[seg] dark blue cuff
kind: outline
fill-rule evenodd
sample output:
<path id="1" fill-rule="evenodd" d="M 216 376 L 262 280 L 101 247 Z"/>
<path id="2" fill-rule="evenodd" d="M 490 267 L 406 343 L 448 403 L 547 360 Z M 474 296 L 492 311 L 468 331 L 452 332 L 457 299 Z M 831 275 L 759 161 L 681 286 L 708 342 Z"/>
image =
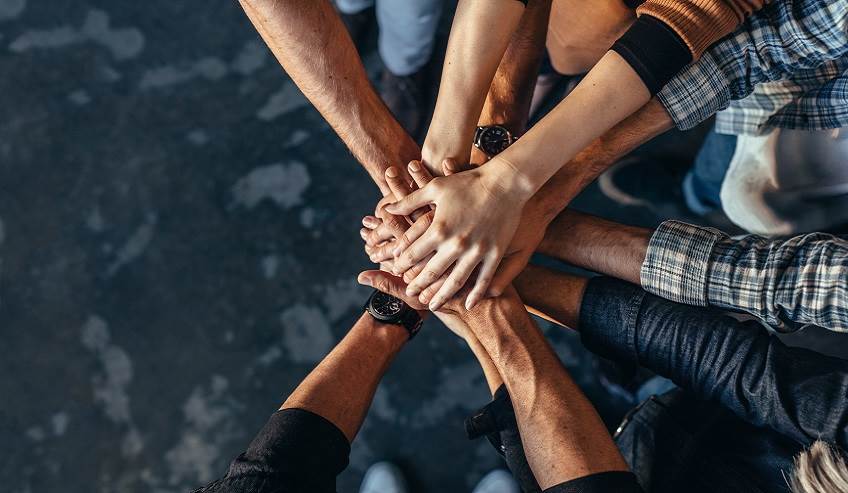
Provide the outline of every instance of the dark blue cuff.
<path id="1" fill-rule="evenodd" d="M 636 347 L 636 331 L 641 305 L 646 293 L 641 288 L 626 282 L 607 277 L 597 277 L 590 280 L 584 295 L 580 311 L 579 328 L 583 344 L 591 351 L 605 358 L 634 365 L 638 363 L 638 355 Z"/>

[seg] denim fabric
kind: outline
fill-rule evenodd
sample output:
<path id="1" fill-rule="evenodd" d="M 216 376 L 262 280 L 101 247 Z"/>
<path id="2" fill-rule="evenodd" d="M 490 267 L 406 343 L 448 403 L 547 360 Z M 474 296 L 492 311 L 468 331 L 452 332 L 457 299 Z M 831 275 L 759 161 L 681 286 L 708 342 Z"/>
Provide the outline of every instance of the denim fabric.
<path id="1" fill-rule="evenodd" d="M 718 134 L 713 127 L 706 137 L 697 155 L 692 168 L 685 178 L 683 190 L 687 206 L 698 214 L 704 214 L 721 208 L 721 201 L 720 194 L 723 181 L 728 170 L 736 148 L 737 137 L 733 135 Z"/>
<path id="2" fill-rule="evenodd" d="M 339 10 L 345 13 L 356 13 L 374 5 L 380 30 L 378 42 L 378 49 L 382 59 L 389 71 L 398 76 L 408 76 L 418 71 L 430 60 L 433 50 L 439 22 L 444 5 L 444 0 L 335 0 Z"/>
<path id="3" fill-rule="evenodd" d="M 607 278 L 595 278 L 590 281 L 581 306 L 580 327 L 582 340 L 589 349 L 604 356 L 635 363 L 669 379 L 701 400 L 720 404 L 744 422 L 780 433 L 802 445 L 809 445 L 819 438 L 847 449 L 848 445 L 848 361 L 800 348 L 789 348 L 755 322 L 741 322 L 717 310 L 680 305 L 651 295 L 628 283 Z"/>

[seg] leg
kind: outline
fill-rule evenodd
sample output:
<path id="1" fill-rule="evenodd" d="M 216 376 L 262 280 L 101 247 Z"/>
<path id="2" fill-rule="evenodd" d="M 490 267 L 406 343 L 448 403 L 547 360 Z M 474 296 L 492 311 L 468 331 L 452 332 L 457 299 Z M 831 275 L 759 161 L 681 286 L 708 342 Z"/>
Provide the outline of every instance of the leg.
<path id="1" fill-rule="evenodd" d="M 370 7 L 374 6 L 374 0 L 335 0 L 336 8 L 343 14 L 354 14 L 359 13 Z"/>
<path id="2" fill-rule="evenodd" d="M 378 45 L 380 54 L 385 66 L 382 77 L 381 88 L 381 97 L 402 126 L 413 136 L 417 136 L 422 129 L 426 115 L 424 104 L 427 96 L 428 78 L 424 68 L 431 58 L 439 20 L 443 5 L 443 0 L 378 0 L 376 11 L 380 32 Z"/>
<path id="3" fill-rule="evenodd" d="M 436 33 L 443 6 L 443 0 L 378 0 L 376 5 L 377 17 L 380 28 L 379 51 L 383 61 L 390 72 L 397 76 L 409 76 L 419 71 L 430 60 L 435 42 Z"/>
<path id="4" fill-rule="evenodd" d="M 686 203 L 690 210 L 700 215 L 704 215 L 721 207 L 720 191 L 736 147 L 737 136 L 719 134 L 713 128 L 707 136 L 699 151 L 692 168 L 687 174 L 683 183 L 683 192 Z"/>

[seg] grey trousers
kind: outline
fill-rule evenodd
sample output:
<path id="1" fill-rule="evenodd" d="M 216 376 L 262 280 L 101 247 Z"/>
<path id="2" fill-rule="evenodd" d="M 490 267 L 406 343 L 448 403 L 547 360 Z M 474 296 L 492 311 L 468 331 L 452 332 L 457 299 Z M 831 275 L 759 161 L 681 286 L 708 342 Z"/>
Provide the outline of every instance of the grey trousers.
<path id="1" fill-rule="evenodd" d="M 436 33 L 443 6 L 443 0 L 336 0 L 336 5 L 341 12 L 350 14 L 359 12 L 374 5 L 380 30 L 378 44 L 379 53 L 387 69 L 397 76 L 405 76 L 415 73 L 430 60 L 435 42 Z"/>

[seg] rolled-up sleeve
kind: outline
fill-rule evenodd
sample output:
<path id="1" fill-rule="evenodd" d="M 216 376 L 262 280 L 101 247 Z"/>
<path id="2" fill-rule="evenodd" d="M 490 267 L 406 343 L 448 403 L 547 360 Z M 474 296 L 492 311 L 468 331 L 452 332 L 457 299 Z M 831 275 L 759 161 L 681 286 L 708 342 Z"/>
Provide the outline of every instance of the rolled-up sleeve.
<path id="1" fill-rule="evenodd" d="M 840 332 L 848 332 L 848 241 L 841 237 L 820 233 L 807 234 L 785 239 L 770 239 L 754 235 L 732 238 L 718 230 L 667 220 L 653 233 L 641 271 L 641 284 L 647 291 L 672 301 L 699 306 L 712 306 L 751 314 L 781 332 L 790 332 L 809 324 Z"/>
<path id="2" fill-rule="evenodd" d="M 657 95 L 678 128 L 684 130 L 692 128 L 728 106 L 732 100 L 741 99 L 751 94 L 757 84 L 764 82 L 791 79 L 796 71 L 813 69 L 828 61 L 837 59 L 848 53 L 848 2 L 827 2 L 819 0 L 788 0 L 769 4 L 746 20 L 736 32 L 715 44 L 697 61 L 684 69 L 671 79 Z"/>

